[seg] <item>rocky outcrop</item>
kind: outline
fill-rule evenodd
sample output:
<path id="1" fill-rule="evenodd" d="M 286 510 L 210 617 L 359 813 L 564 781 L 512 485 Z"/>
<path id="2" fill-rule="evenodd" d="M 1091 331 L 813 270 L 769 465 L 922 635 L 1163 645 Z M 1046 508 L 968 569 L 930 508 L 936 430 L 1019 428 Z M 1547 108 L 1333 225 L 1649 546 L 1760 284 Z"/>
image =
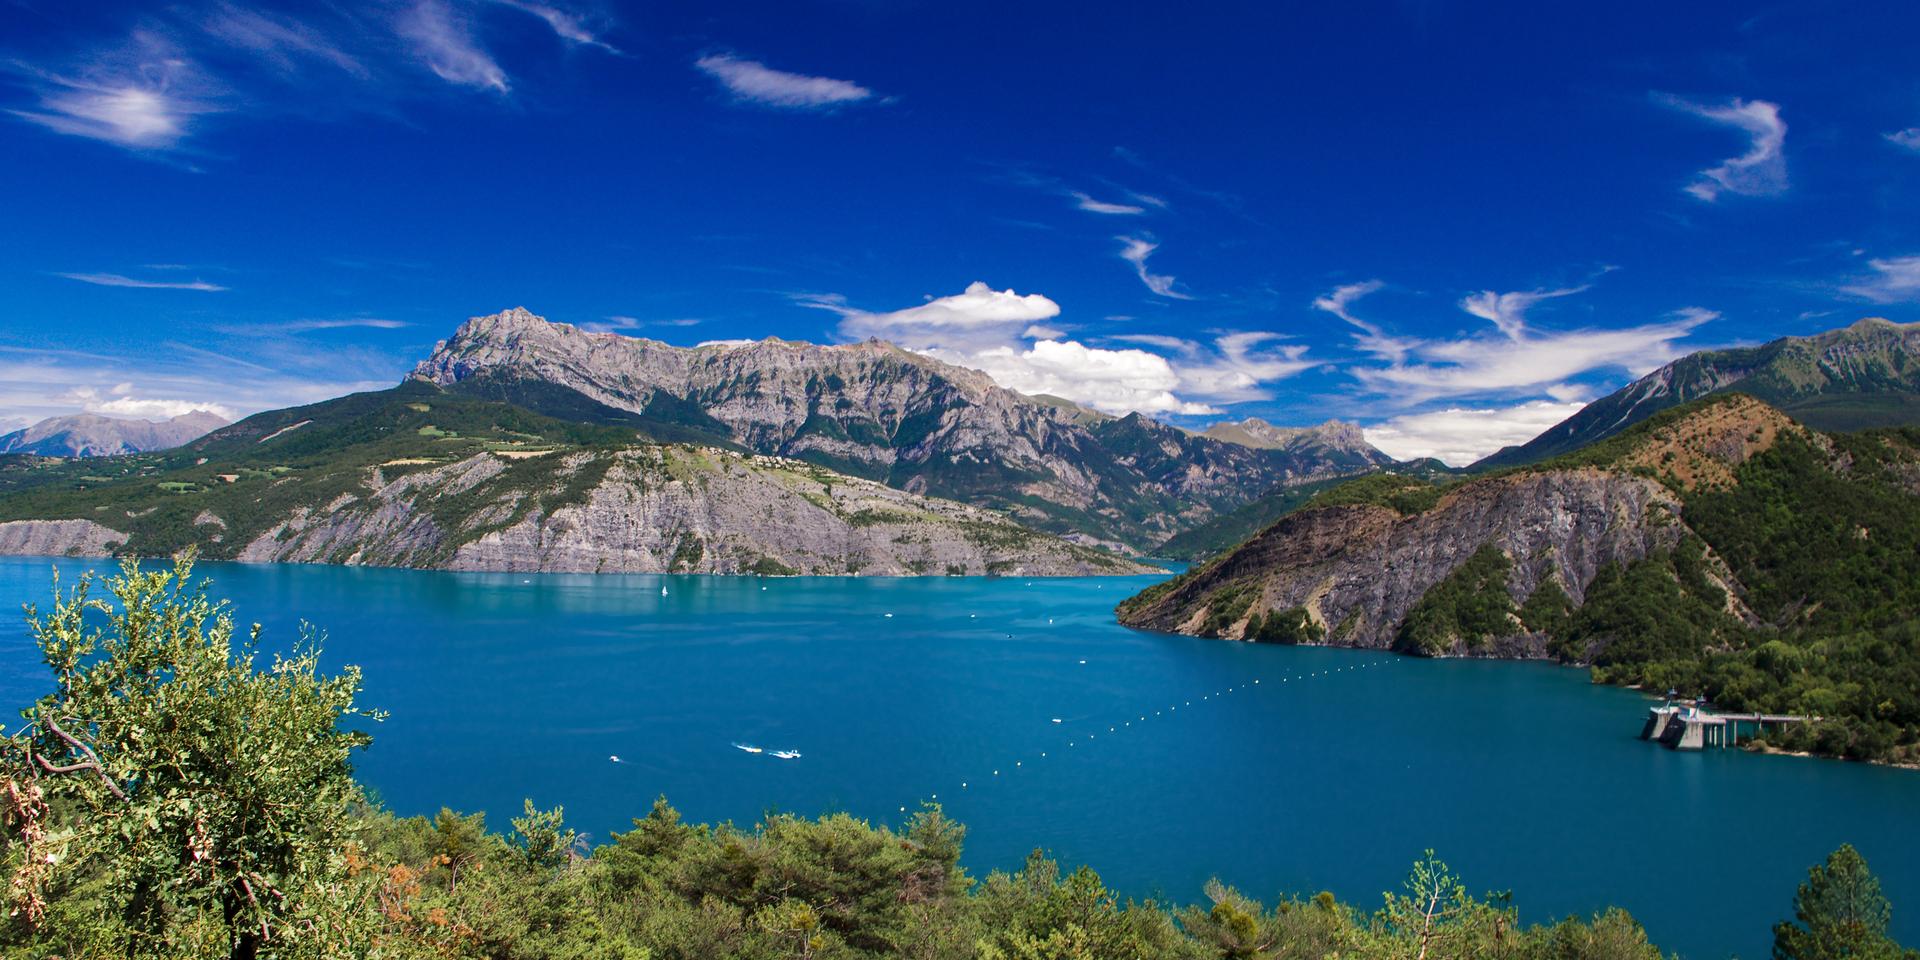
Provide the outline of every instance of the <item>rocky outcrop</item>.
<path id="1" fill-rule="evenodd" d="M 839 575 L 1090 575 L 1152 572 L 1127 559 L 1025 529 L 989 511 L 916 495 L 800 462 L 706 448 L 654 446 L 556 455 L 552 464 L 511 463 L 489 453 L 391 478 L 377 477 L 367 495 L 344 494 L 323 506 L 302 508 L 256 535 L 235 558 L 258 562 L 317 562 L 503 571 L 745 573 Z"/>
<path id="2" fill-rule="evenodd" d="M 413 376 L 453 390 L 472 390 L 525 404 L 535 395 L 525 384 L 562 388 L 583 400 L 569 405 L 630 412 L 663 427 L 693 431 L 761 453 L 809 460 L 901 489 L 1004 509 L 1036 528 L 1145 549 L 1177 530 L 1239 506 L 1275 487 L 1365 472 L 1393 461 L 1362 441 L 1258 447 L 1197 436 L 1138 415 L 1112 418 L 1055 398 L 1026 396 L 997 386 L 988 376 L 876 341 L 828 346 L 773 339 L 689 348 L 555 324 L 517 309 L 470 320 L 415 369 Z M 537 399 L 561 404 L 547 389 Z"/>
<path id="3" fill-rule="evenodd" d="M 1414 481 L 1328 491 L 1215 561 L 1124 601 L 1119 611 L 1122 622 L 1140 627 L 1246 640 L 1252 627 L 1276 611 L 1302 611 L 1326 643 L 1364 647 L 1394 647 L 1411 610 L 1478 553 L 1498 552 L 1508 597 L 1517 608 L 1550 579 L 1577 609 L 1602 569 L 1625 566 L 1677 547 L 1693 534 L 1685 519 L 1685 498 L 1695 491 L 1725 490 L 1738 482 L 1738 467 L 1789 434 L 1823 448 L 1831 442 L 1751 397 L 1732 393 L 1661 415 L 1608 443 L 1551 465 L 1486 476 L 1441 489 Z M 1511 632 L 1456 642 L 1451 651 L 1495 656 L 1540 652 L 1517 619 Z M 1704 575 L 1726 589 L 1727 612 L 1750 621 L 1740 586 L 1709 548 Z"/>
<path id="4" fill-rule="evenodd" d="M 1686 529 L 1678 520 L 1679 502 L 1669 489 L 1647 478 L 1588 469 L 1505 476 L 1467 484 L 1443 496 L 1431 509 L 1405 517 L 1389 506 L 1358 504 L 1304 510 L 1288 516 L 1217 562 L 1157 593 L 1149 592 L 1121 607 L 1121 622 L 1139 627 L 1195 634 L 1214 612 L 1216 602 L 1229 587 L 1252 591 L 1252 600 L 1217 635 L 1239 639 L 1251 615 L 1303 607 L 1334 645 L 1391 648 L 1399 626 L 1415 603 L 1483 546 L 1492 545 L 1513 561 L 1508 583 L 1515 602 L 1521 604 L 1544 579 L 1556 579 L 1577 605 L 1599 570 L 1610 564 L 1626 564 L 1677 544 Z"/>
<path id="5" fill-rule="evenodd" d="M 46 456 L 71 457 L 90 457 L 165 450 L 180 446 L 226 424 L 228 420 L 207 411 L 193 411 L 161 421 L 115 418 L 91 414 L 78 414 L 45 419 L 28 427 L 0 436 L 0 453 L 29 453 Z"/>
<path id="6" fill-rule="evenodd" d="M 102 557 L 111 555 L 115 547 L 126 542 L 126 535 L 91 520 L 68 519 L 64 520 L 19 520 L 0 523 L 0 555 L 84 557 Z"/>

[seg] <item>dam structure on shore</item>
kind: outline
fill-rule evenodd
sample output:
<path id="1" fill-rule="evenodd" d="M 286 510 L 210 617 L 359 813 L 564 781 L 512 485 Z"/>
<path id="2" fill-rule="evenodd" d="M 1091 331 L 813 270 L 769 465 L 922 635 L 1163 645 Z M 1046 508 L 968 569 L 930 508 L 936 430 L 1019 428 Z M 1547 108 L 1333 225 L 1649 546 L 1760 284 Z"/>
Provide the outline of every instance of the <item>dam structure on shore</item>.
<path id="1" fill-rule="evenodd" d="M 1743 734 L 1750 740 L 1763 734 L 1770 725 L 1777 727 L 1806 722 L 1809 717 L 1796 715 L 1749 713 L 1716 713 L 1696 704 L 1679 704 L 1670 701 L 1650 709 L 1639 738 L 1660 743 L 1675 750 L 1697 750 L 1709 748 L 1724 748 L 1737 745 Z M 1743 730 L 1742 724 L 1751 725 L 1750 732 Z"/>

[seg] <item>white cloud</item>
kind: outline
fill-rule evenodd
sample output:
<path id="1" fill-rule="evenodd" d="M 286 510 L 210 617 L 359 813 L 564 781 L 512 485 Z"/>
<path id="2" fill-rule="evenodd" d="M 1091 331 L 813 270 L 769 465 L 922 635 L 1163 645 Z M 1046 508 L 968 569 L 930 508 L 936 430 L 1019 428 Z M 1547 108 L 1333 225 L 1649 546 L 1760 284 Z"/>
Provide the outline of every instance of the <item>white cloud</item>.
<path id="1" fill-rule="evenodd" d="M 1568 296 L 1583 292 L 1590 287 L 1583 285 L 1571 288 L 1509 292 L 1482 291 L 1463 298 L 1458 305 L 1468 313 L 1494 323 L 1497 329 L 1510 339 L 1521 339 L 1526 333 L 1525 314 L 1536 304 L 1544 300 Z"/>
<path id="2" fill-rule="evenodd" d="M 113 399 L 85 405 L 86 411 L 105 415 L 149 419 L 164 419 L 199 411 L 209 412 L 231 421 L 238 418 L 235 410 L 217 402 L 121 396 Z"/>
<path id="3" fill-rule="evenodd" d="M 1396 417 L 1362 429 L 1367 441 L 1389 455 L 1401 460 L 1434 457 L 1452 466 L 1466 466 L 1506 446 L 1525 443 L 1582 409 L 1584 402 L 1534 400 L 1507 407 L 1485 408 L 1450 407 L 1445 409 Z"/>
<path id="4" fill-rule="evenodd" d="M 506 73 L 479 41 L 472 23 L 443 0 L 417 0 L 399 15 L 396 32 L 411 45 L 415 54 L 435 75 L 452 84 L 505 93 L 510 90 Z"/>
<path id="5" fill-rule="evenodd" d="M 298 72 L 300 60 L 318 60 L 360 80 L 370 79 L 372 71 L 360 58 L 348 52 L 325 32 L 298 20 L 240 8 L 231 3 L 221 3 L 199 26 L 208 34 L 234 48 L 249 52 L 284 76 Z"/>
<path id="6" fill-rule="evenodd" d="M 921 305 L 884 313 L 859 310 L 837 295 L 797 295 L 794 302 L 840 315 L 840 333 L 850 338 L 878 337 L 947 362 L 983 371 L 1001 385 L 1022 393 L 1060 396 L 1105 412 L 1199 414 L 1220 412 L 1215 404 L 1267 397 L 1263 385 L 1311 367 L 1302 344 L 1269 345 L 1280 336 L 1265 332 L 1221 334 L 1208 344 L 1176 338 L 1143 336 L 1128 339 L 1175 353 L 1171 357 L 1145 349 L 1096 347 L 1069 338 L 1050 322 L 1062 312 L 1059 305 L 1042 294 L 1000 290 L 976 281 L 959 294 L 935 298 Z"/>
<path id="7" fill-rule="evenodd" d="M 1873 273 L 1842 287 L 1842 292 L 1882 304 L 1920 301 L 1920 255 L 1872 259 L 1867 262 Z"/>
<path id="8" fill-rule="evenodd" d="M 1376 280 L 1342 285 L 1312 302 L 1315 308 L 1332 314 L 1362 331 L 1354 336 L 1356 346 L 1365 353 L 1396 364 L 1402 361 L 1410 350 L 1418 344 L 1417 340 L 1389 336 L 1378 325 L 1355 316 L 1350 309 L 1353 302 L 1385 287 L 1384 281 Z"/>
<path id="9" fill-rule="evenodd" d="M 60 277 L 94 285 L 140 289 L 186 290 L 190 291 L 213 292 L 226 291 L 227 287 L 199 280 L 187 281 L 157 281 L 141 280 L 111 273 L 58 273 Z"/>
<path id="10" fill-rule="evenodd" d="M 1902 130 L 1888 133 L 1884 135 L 1887 140 L 1899 146 L 1913 151 L 1920 152 L 1920 127 L 1913 127 Z"/>
<path id="11" fill-rule="evenodd" d="M 556 35 L 575 44 L 598 47 L 609 52 L 619 52 L 601 39 L 587 26 L 585 18 L 576 13 L 548 5 L 524 0 L 491 0 L 495 3 L 525 12 L 546 22 Z"/>
<path id="12" fill-rule="evenodd" d="M 1351 373 L 1365 385 L 1407 404 L 1445 398 L 1548 390 L 1593 370 L 1620 368 L 1638 376 L 1676 358 L 1683 352 L 1675 345 L 1697 327 L 1718 317 L 1718 313 L 1698 307 L 1686 307 L 1657 322 L 1624 328 L 1540 332 L 1527 325 L 1526 312 L 1539 302 L 1580 292 L 1587 287 L 1511 292 L 1483 291 L 1461 299 L 1461 309 L 1494 325 L 1498 334 L 1443 341 L 1386 337 L 1379 328 L 1351 316 L 1350 303 L 1370 290 L 1368 283 L 1343 287 L 1315 302 L 1320 309 L 1332 312 L 1367 331 L 1361 347 L 1389 362 L 1384 366 L 1352 368 Z"/>
<path id="13" fill-rule="evenodd" d="M 646 327 L 690 327 L 704 322 L 699 318 L 686 317 L 663 319 L 650 319 L 646 320 L 626 315 L 610 315 L 602 321 L 594 321 L 581 324 L 581 328 L 594 332 L 604 333 L 638 329 Z"/>
<path id="14" fill-rule="evenodd" d="M 1172 299 L 1191 300 L 1192 296 L 1174 289 L 1177 278 L 1170 275 L 1152 274 L 1147 268 L 1147 261 L 1160 244 L 1141 237 L 1120 236 L 1115 238 L 1122 243 L 1120 258 L 1132 264 L 1140 280 L 1155 294 Z"/>
<path id="15" fill-rule="evenodd" d="M 1145 212 L 1144 206 L 1108 202 L 1099 200 L 1082 191 L 1069 191 L 1068 195 L 1074 199 L 1078 210 L 1109 215 L 1139 215 Z"/>
<path id="16" fill-rule="evenodd" d="M 188 135 L 192 118 L 215 110 L 207 98 L 211 92 L 190 60 L 171 43 L 155 33 L 137 31 L 123 48 L 108 50 L 64 74 L 19 67 L 40 99 L 37 109 L 8 111 L 16 116 L 60 133 L 90 138 L 132 149 L 162 151 L 174 148 Z"/>
<path id="17" fill-rule="evenodd" d="M 738 100 L 787 109 L 821 109 L 867 100 L 873 96 L 873 91 L 851 81 L 793 73 L 770 68 L 762 63 L 728 54 L 715 54 L 700 57 L 695 66 L 718 81 Z"/>
<path id="18" fill-rule="evenodd" d="M 1778 105 L 1769 101 L 1734 99 L 1722 105 L 1703 104 L 1671 96 L 1659 96 L 1659 100 L 1669 106 L 1717 124 L 1741 130 L 1751 138 L 1748 151 L 1701 172 L 1684 190 L 1702 201 L 1715 201 L 1722 192 L 1746 196 L 1778 195 L 1787 189 L 1788 183 L 1783 147 L 1787 126 L 1781 118 Z"/>

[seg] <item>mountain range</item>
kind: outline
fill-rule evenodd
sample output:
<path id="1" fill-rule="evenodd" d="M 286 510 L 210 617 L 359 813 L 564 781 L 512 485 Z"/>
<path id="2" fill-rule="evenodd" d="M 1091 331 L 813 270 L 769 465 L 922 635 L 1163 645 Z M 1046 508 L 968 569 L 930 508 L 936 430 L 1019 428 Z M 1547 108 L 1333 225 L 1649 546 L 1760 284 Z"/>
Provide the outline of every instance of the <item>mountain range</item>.
<path id="1" fill-rule="evenodd" d="M 827 346 L 773 339 L 687 348 L 548 322 L 522 309 L 469 320 L 417 367 L 412 376 L 455 393 L 504 401 L 553 416 L 628 426 L 662 440 L 691 440 L 803 460 L 904 490 L 1001 510 L 1032 528 L 1125 550 L 1148 551 L 1182 530 L 1242 506 L 1270 490 L 1373 471 L 1394 461 L 1365 442 L 1357 427 L 1337 424 L 1282 434 L 1271 429 L 1250 443 L 1191 433 L 1137 414 L 1114 418 L 1053 397 L 1024 395 L 997 385 L 986 375 L 876 341 Z"/>
<path id="2" fill-rule="evenodd" d="M 1525 444 L 1504 448 L 1468 469 L 1491 469 L 1541 461 L 1606 438 L 1662 410 L 1711 394 L 1737 390 L 1759 398 L 1804 424 L 1819 430 L 1844 431 L 1920 422 L 1920 323 L 1901 324 L 1869 317 L 1846 327 L 1806 337 L 1784 337 L 1757 347 L 1701 351 L 1675 361 L 1590 404 Z"/>
<path id="3" fill-rule="evenodd" d="M 228 423 L 226 419 L 210 412 L 197 410 L 159 421 L 117 418 L 88 413 L 52 417 L 0 436 L 0 454 L 19 453 L 60 457 L 96 457 L 165 450 L 180 446 Z"/>

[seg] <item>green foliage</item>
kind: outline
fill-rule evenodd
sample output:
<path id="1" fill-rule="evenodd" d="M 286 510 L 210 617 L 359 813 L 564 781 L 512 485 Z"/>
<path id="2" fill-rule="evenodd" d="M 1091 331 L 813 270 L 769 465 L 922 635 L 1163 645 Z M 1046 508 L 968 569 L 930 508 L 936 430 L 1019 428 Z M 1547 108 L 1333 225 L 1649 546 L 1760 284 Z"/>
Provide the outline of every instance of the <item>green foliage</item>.
<path id="1" fill-rule="evenodd" d="M 1225 629 L 1245 616 L 1260 593 L 1260 584 L 1256 581 L 1240 581 L 1218 588 L 1207 598 L 1206 605 L 1207 613 L 1199 632 L 1203 635 L 1220 636 Z"/>
<path id="2" fill-rule="evenodd" d="M 1521 606 L 1518 615 L 1522 624 L 1527 630 L 1552 636 L 1564 636 L 1571 622 L 1573 604 L 1558 580 L 1550 576 L 1544 578 Z"/>
<path id="3" fill-rule="evenodd" d="M 1514 633 L 1514 605 L 1507 587 L 1511 561 L 1499 548 L 1486 543 L 1426 592 L 1410 610 L 1400 627 L 1396 645 L 1401 651 L 1428 656 L 1441 656 L 1463 643 L 1470 650 L 1496 638 Z"/>
<path id="4" fill-rule="evenodd" d="M 1326 632 L 1303 607 L 1293 607 L 1283 610 L 1274 610 L 1262 617 L 1257 613 L 1249 621 L 1246 634 L 1247 638 L 1260 642 L 1294 645 L 1303 644 L 1316 644 L 1323 641 Z"/>
<path id="5" fill-rule="evenodd" d="M 21 713 L 26 724 L 4 741 L 7 793 L 33 802 L 16 808 L 8 837 L 18 921 L 37 927 L 49 892 L 99 879 L 96 901 L 78 926 L 43 932 L 62 948 L 132 956 L 170 956 L 212 940 L 230 943 L 235 956 L 251 956 L 261 945 L 293 937 L 303 915 L 338 891 L 349 804 L 358 798 L 348 756 L 370 739 L 342 722 L 374 716 L 355 706 L 361 675 L 352 667 L 332 678 L 319 673 L 318 637 L 308 633 L 290 654 L 259 668 L 259 627 L 236 644 L 232 615 L 191 581 L 192 561 L 184 557 L 170 568 L 144 572 L 130 561 L 105 584 L 111 601 L 94 597 L 92 576 L 84 578 L 44 616 L 29 610 L 30 630 L 53 677 L 55 690 Z"/>
<path id="6" fill-rule="evenodd" d="M 1891 912 L 1878 880 L 1868 869 L 1863 857 L 1850 845 L 1844 845 L 1810 870 L 1808 880 L 1798 888 L 1794 900 L 1796 921 L 1782 921 L 1774 926 L 1774 960 L 1910 960 L 1920 956 L 1920 951 L 1905 950 L 1886 935 Z"/>
<path id="7" fill-rule="evenodd" d="M 1377 473 L 1344 482 L 1315 496 L 1307 505 L 1315 508 L 1345 505 L 1372 505 L 1389 507 L 1403 515 L 1420 514 L 1433 507 L 1452 484 L 1434 483 L 1418 477 L 1389 473 Z"/>

